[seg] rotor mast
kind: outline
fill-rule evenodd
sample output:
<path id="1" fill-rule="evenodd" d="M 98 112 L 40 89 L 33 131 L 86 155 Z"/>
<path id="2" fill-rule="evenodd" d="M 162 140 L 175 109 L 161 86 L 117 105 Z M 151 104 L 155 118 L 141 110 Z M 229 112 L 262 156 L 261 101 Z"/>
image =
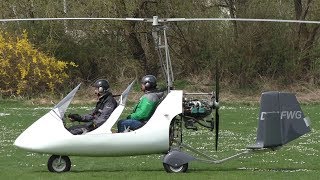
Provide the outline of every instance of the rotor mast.
<path id="1" fill-rule="evenodd" d="M 172 67 L 171 60 L 170 56 L 168 43 L 166 31 L 168 28 L 167 26 L 163 25 L 159 25 L 159 21 L 158 16 L 153 16 L 152 24 L 153 28 L 153 34 L 152 32 L 155 41 L 156 49 L 157 50 L 161 65 L 162 68 L 164 72 L 167 83 L 167 91 L 170 92 L 173 88 L 173 82 L 174 80 Z M 163 52 L 165 55 L 165 59 L 163 59 Z"/>

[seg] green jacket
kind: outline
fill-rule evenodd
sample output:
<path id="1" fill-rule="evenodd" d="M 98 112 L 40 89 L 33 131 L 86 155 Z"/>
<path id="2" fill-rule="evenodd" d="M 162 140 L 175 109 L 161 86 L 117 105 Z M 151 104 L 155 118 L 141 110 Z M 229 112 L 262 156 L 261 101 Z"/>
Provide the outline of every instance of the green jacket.
<path id="1" fill-rule="evenodd" d="M 161 99 L 163 95 L 163 92 L 152 92 L 148 91 L 150 92 L 146 92 L 140 99 L 138 103 L 134 108 L 133 112 L 126 118 L 131 119 L 133 119 L 141 121 L 146 121 L 150 119 L 153 114 Z"/>

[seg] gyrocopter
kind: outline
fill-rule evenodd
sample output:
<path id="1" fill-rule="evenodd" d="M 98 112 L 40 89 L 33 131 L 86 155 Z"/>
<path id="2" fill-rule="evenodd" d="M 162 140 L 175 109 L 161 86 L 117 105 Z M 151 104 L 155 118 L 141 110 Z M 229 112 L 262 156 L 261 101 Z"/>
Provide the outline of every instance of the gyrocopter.
<path id="1" fill-rule="evenodd" d="M 218 146 L 219 132 L 219 70 L 217 60 L 216 67 L 216 87 L 215 92 L 203 93 L 188 93 L 181 90 L 174 90 L 173 85 L 174 80 L 169 51 L 168 40 L 166 34 L 167 27 L 165 22 L 194 21 L 248 21 L 312 23 L 320 23 L 316 21 L 279 20 L 269 19 L 242 19 L 220 18 L 195 18 L 191 19 L 181 18 L 159 18 L 155 16 L 151 18 L 42 18 L 20 19 L 0 19 L 0 21 L 6 21 L 63 20 L 82 20 L 86 19 L 99 20 L 138 21 L 152 23 L 152 32 L 161 64 L 164 71 L 167 84 L 166 94 L 152 116 L 144 126 L 136 130 L 123 133 L 112 133 L 111 129 L 118 120 L 126 105 L 129 93 L 134 83 L 129 84 L 119 98 L 119 104 L 105 123 L 95 130 L 82 135 L 73 135 L 64 126 L 64 115 L 69 105 L 79 88 L 80 84 L 75 88 L 46 114 L 36 121 L 29 127 L 15 140 L 14 145 L 27 151 L 53 155 L 48 160 L 48 170 L 52 172 L 65 172 L 70 170 L 71 162 L 68 156 L 91 156 L 95 157 L 102 156 L 127 156 L 151 154 L 164 154 L 162 160 L 164 168 L 167 172 L 187 172 L 189 162 L 196 160 L 217 164 L 248 153 L 270 149 L 274 150 L 303 135 L 310 131 L 310 122 L 304 115 L 294 94 L 273 91 L 262 93 L 260 104 L 256 142 L 245 150 L 229 157 L 222 159 L 216 159 L 182 142 L 183 133 L 182 129 L 197 130 L 196 123 L 215 132 L 215 150 Z M 190 98 L 190 94 L 205 97 L 201 99 Z M 198 158 L 192 154 L 185 152 L 184 148 L 204 159 Z M 207 121 L 207 117 L 213 113 L 216 115 Z"/>

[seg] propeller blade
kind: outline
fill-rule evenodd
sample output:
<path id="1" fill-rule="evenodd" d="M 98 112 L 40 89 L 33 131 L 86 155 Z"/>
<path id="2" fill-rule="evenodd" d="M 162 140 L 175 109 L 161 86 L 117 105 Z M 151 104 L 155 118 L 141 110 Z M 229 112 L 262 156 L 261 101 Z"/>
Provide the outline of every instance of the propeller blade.
<path id="1" fill-rule="evenodd" d="M 220 110 L 216 109 L 215 118 L 216 116 L 215 121 L 215 131 L 216 129 L 215 134 L 215 150 L 217 151 L 218 146 L 219 132 L 219 112 L 218 111 Z"/>
<path id="2" fill-rule="evenodd" d="M 218 104 L 219 100 L 219 87 L 220 89 L 219 84 L 219 75 L 220 71 L 219 73 L 219 67 L 218 60 L 216 60 L 216 66 L 215 64 L 216 70 L 216 76 L 215 74 L 216 80 L 215 78 L 216 83 L 215 96 L 215 100 Z"/>
<path id="3" fill-rule="evenodd" d="M 215 65 L 216 70 L 215 73 L 216 71 L 215 78 L 216 76 L 215 82 L 216 80 L 215 98 L 215 103 L 214 101 L 215 105 L 215 150 L 217 151 L 218 146 L 219 132 L 219 88 L 220 90 L 219 83 L 219 63 L 217 59 Z"/>

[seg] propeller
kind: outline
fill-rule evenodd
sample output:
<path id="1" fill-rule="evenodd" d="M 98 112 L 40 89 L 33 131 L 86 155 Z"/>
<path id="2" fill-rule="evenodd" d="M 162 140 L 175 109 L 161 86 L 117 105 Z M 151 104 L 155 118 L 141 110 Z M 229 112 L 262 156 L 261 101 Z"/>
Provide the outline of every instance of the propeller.
<path id="1" fill-rule="evenodd" d="M 216 73 L 215 78 L 216 76 L 215 82 L 216 80 L 215 98 L 214 106 L 215 108 L 215 150 L 217 151 L 218 146 L 219 130 L 219 63 L 217 59 L 216 62 L 216 66 L 215 64 L 216 71 L 215 71 Z"/>

